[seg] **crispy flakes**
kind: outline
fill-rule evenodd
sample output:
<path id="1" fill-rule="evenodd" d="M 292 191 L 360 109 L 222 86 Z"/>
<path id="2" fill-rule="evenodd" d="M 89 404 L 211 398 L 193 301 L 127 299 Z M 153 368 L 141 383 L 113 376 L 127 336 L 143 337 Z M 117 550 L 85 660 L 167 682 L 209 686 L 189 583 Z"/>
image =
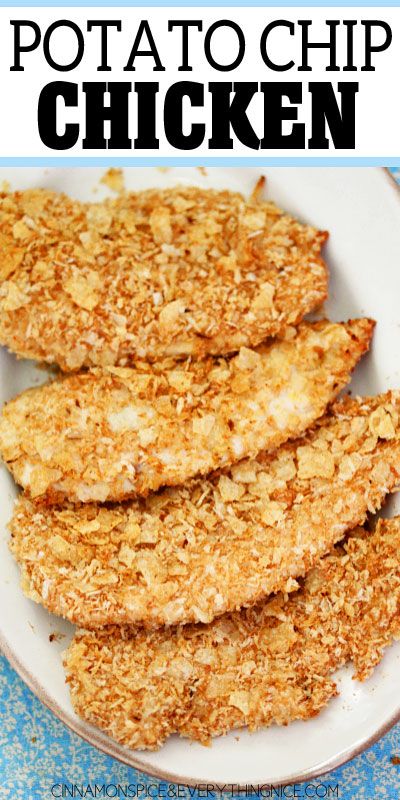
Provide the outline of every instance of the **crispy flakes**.
<path id="1" fill-rule="evenodd" d="M 25 392 L 6 406 L 0 419 L 0 451 L 18 483 L 34 498 L 53 503 L 66 498 L 74 502 L 115 501 L 147 493 L 164 485 L 182 484 L 192 476 L 230 465 L 261 450 L 272 450 L 291 437 L 298 436 L 323 414 L 327 406 L 348 381 L 351 371 L 369 344 L 374 323 L 366 319 L 340 324 L 326 322 L 301 325 L 299 333 L 290 328 L 284 340 L 254 350 L 242 348 L 238 356 L 230 360 L 209 358 L 203 362 L 186 362 L 161 366 L 138 363 L 135 369 L 115 367 L 74 375 Z"/>
<path id="2" fill-rule="evenodd" d="M 319 251 L 328 234 L 298 222 L 269 202 L 245 201 L 241 195 L 230 192 L 180 187 L 124 194 L 97 204 L 85 204 L 45 190 L 31 190 L 0 195 L 0 341 L 19 355 L 58 364 L 67 372 L 86 366 L 124 365 L 137 358 L 154 360 L 165 357 L 203 356 L 233 352 L 244 346 L 255 346 L 268 336 L 277 334 L 323 302 L 327 294 L 327 271 Z M 109 175 L 115 188 L 121 188 L 117 174 Z"/>
<path id="3" fill-rule="evenodd" d="M 115 192 L 119 194 L 125 191 L 124 178 L 123 171 L 118 168 L 109 168 L 105 174 L 101 177 L 100 183 L 104 184 L 110 189 Z"/>
<path id="4" fill-rule="evenodd" d="M 106 507 L 94 504 L 41 508 L 22 496 L 17 502 L 11 524 L 12 550 L 22 569 L 23 588 L 27 595 L 52 611 L 90 629 L 111 623 L 136 623 L 148 628 L 192 622 L 209 622 L 216 616 L 257 602 L 272 592 L 296 589 L 295 579 L 305 574 L 348 530 L 363 522 L 368 513 L 380 508 L 386 494 L 398 486 L 400 475 L 400 391 L 374 397 L 354 400 L 347 398 L 335 404 L 333 411 L 302 438 L 282 446 L 272 456 L 263 453 L 253 460 L 244 460 L 230 470 L 155 494 L 144 500 Z"/>
<path id="5" fill-rule="evenodd" d="M 348 661 L 353 661 L 358 680 L 366 679 L 382 657 L 383 649 L 400 635 L 400 520 L 379 521 L 375 533 L 369 536 L 361 531 L 320 561 L 307 577 L 302 588 L 288 598 L 281 594 L 256 607 L 222 617 L 210 625 L 193 625 L 147 633 L 114 628 L 91 632 L 79 631 L 66 653 L 65 663 L 73 707 L 81 717 L 101 728 L 122 744 L 139 749 L 157 749 L 172 732 L 208 744 L 210 738 L 246 725 L 252 730 L 275 723 L 282 725 L 296 719 L 308 719 L 316 715 L 338 691 L 331 674 Z"/>

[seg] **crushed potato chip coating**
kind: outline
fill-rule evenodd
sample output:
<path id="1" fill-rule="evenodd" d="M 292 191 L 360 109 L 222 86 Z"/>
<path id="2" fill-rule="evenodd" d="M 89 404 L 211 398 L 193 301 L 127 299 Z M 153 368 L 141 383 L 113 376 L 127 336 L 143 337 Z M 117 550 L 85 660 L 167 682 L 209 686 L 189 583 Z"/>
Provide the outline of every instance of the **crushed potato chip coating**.
<path id="1" fill-rule="evenodd" d="M 327 296 L 327 270 L 319 252 L 328 235 L 294 219 L 269 202 L 246 201 L 240 194 L 189 187 L 124 194 L 97 204 L 83 203 L 49 191 L 31 190 L 0 195 L 0 342 L 21 356 L 58 364 L 66 372 L 86 366 L 126 365 L 134 359 L 157 360 L 164 357 L 200 357 L 233 352 L 244 346 L 255 346 L 269 336 L 281 333 L 287 325 L 297 324 L 307 312 L 321 305 Z"/>
<path id="2" fill-rule="evenodd" d="M 117 193 L 121 193 L 125 191 L 124 178 L 123 171 L 118 168 L 114 168 L 110 167 L 105 173 L 100 180 L 100 183 L 103 184 L 113 191 Z"/>
<path id="3" fill-rule="evenodd" d="M 231 360 L 209 358 L 202 362 L 182 362 L 169 368 L 141 363 L 135 368 L 111 367 L 73 375 L 25 392 L 6 406 L 0 419 L 0 451 L 18 483 L 33 497 L 48 502 L 62 501 L 66 498 L 73 502 L 116 501 L 146 494 L 163 486 L 182 484 L 193 476 L 231 465 L 245 457 L 254 456 L 261 450 L 271 451 L 288 439 L 299 435 L 317 419 L 348 381 L 353 368 L 369 344 L 373 328 L 371 320 L 361 319 L 344 324 L 325 322 L 301 325 L 299 332 L 290 328 L 285 339 L 254 350 L 244 348 Z"/>
<path id="4" fill-rule="evenodd" d="M 65 666 L 73 704 L 77 713 L 87 721 L 100 727 L 122 744 L 139 749 L 157 749 L 173 732 L 207 744 L 211 738 L 246 725 L 252 730 L 275 723 L 284 725 L 296 719 L 308 719 L 316 715 L 338 691 L 331 673 L 350 660 L 354 663 L 358 680 L 367 678 L 381 658 L 385 647 L 400 636 L 400 523 L 398 519 L 378 522 L 377 530 L 370 536 L 361 531 L 320 561 L 307 576 L 301 589 L 290 597 L 280 594 L 258 606 L 222 617 L 209 625 L 193 625 L 146 633 L 113 627 L 93 632 L 79 631 L 65 655 Z"/>
<path id="5" fill-rule="evenodd" d="M 22 569 L 22 586 L 26 594 L 52 611 L 89 629 L 113 623 L 134 623 L 147 628 L 193 622 L 208 622 L 225 612 L 256 603 L 273 592 L 296 589 L 296 578 L 304 575 L 348 530 L 365 521 L 367 513 L 379 509 L 386 494 L 397 487 L 400 477 L 400 391 L 375 397 L 337 402 L 331 415 L 318 422 L 314 430 L 270 455 L 263 453 L 253 460 L 245 460 L 228 471 L 124 504 L 103 506 L 92 504 L 39 507 L 24 495 L 17 501 L 11 524 L 11 548 Z"/>

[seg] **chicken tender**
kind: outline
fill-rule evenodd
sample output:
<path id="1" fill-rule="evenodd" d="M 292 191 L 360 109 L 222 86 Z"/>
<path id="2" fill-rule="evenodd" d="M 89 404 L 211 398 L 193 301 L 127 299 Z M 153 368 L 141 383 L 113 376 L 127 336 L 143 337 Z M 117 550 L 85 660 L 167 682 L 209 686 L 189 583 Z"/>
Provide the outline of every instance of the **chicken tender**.
<path id="1" fill-rule="evenodd" d="M 375 534 L 351 536 L 343 548 L 338 547 L 310 572 L 300 590 L 290 596 L 280 594 L 258 606 L 222 617 L 210 625 L 193 625 L 146 633 L 115 627 L 92 632 L 79 631 L 66 653 L 65 664 L 72 702 L 78 715 L 101 728 L 122 744 L 136 749 L 157 749 L 173 732 L 207 744 L 211 738 L 246 725 L 252 730 L 275 723 L 285 725 L 296 718 L 306 720 L 316 715 L 338 691 L 331 673 L 349 661 L 354 662 L 356 679 L 365 680 L 380 660 L 385 647 L 400 636 L 400 520 L 379 521 Z"/>
<path id="2" fill-rule="evenodd" d="M 136 359 L 155 360 L 167 357 L 201 357 L 231 353 L 243 346 L 256 346 L 266 338 L 281 333 L 287 325 L 297 324 L 306 313 L 321 305 L 327 296 L 327 269 L 319 253 L 328 234 L 302 224 L 269 202 L 248 201 L 234 192 L 178 187 L 162 191 L 157 189 L 128 194 L 96 204 L 79 202 L 64 195 L 38 189 L 0 195 L 0 342 L 21 356 L 58 364 L 66 372 L 86 366 L 124 366 Z"/>
<path id="3" fill-rule="evenodd" d="M 132 623 L 149 628 L 180 623 L 209 622 L 223 613 L 256 603 L 273 592 L 295 590 L 296 578 L 305 574 L 348 530 L 364 522 L 367 513 L 379 509 L 386 494 L 398 486 L 400 479 L 400 392 L 391 392 L 372 398 L 339 401 L 330 415 L 318 422 L 314 430 L 270 455 L 262 453 L 254 460 L 244 460 L 230 470 L 126 504 L 104 506 L 91 504 L 39 507 L 23 495 L 17 502 L 11 524 L 11 548 L 22 569 L 22 586 L 26 594 L 50 610 L 89 629 L 113 623 Z"/>
<path id="4" fill-rule="evenodd" d="M 292 327 L 284 340 L 253 350 L 244 348 L 231 360 L 209 358 L 203 362 L 190 362 L 166 366 L 139 364 L 135 368 L 113 367 L 77 374 L 25 392 L 6 406 L 0 419 L 0 451 L 16 480 L 32 497 L 48 502 L 62 501 L 66 498 L 73 502 L 116 501 L 147 493 L 162 486 L 184 483 L 193 476 L 230 465 L 247 456 L 254 456 L 261 450 L 273 450 L 287 439 L 299 435 L 324 413 L 328 404 L 346 384 L 357 361 L 368 348 L 373 328 L 371 320 L 363 319 L 343 324 L 329 323 L 303 324 L 298 333 Z"/>

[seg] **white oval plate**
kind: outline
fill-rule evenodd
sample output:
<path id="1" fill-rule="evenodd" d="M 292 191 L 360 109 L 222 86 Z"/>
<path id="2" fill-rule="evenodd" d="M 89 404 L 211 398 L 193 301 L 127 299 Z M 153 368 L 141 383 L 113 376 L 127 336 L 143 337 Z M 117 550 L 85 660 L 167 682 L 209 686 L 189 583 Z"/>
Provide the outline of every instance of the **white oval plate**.
<path id="1" fill-rule="evenodd" d="M 289 783 L 318 775 L 349 759 L 373 741 L 400 717 L 400 643 L 390 648 L 371 679 L 363 685 L 351 680 L 351 669 L 342 670 L 338 675 L 340 694 L 318 718 L 305 722 L 297 722 L 286 728 L 271 727 L 251 735 L 243 730 L 217 739 L 209 749 L 173 736 L 158 753 L 134 752 L 120 746 L 96 729 L 78 719 L 72 709 L 61 663 L 61 655 L 72 635 L 72 626 L 53 616 L 24 597 L 20 589 L 18 570 L 8 550 L 6 524 L 11 514 L 16 488 L 3 466 L 0 473 L 0 635 L 3 648 L 10 661 L 33 691 L 71 728 L 100 749 L 123 761 L 155 776 L 188 784 L 202 783 L 239 784 Z M 299 217 L 331 231 L 326 254 L 331 272 L 331 290 L 326 312 L 333 318 L 342 319 L 367 314 L 378 321 L 372 353 L 363 361 L 352 384 L 354 391 L 371 394 L 400 386 L 400 319 L 398 308 L 400 293 L 400 193 L 389 173 L 378 169 L 303 168 L 293 169 L 268 169 L 267 195 Z M 261 171 L 253 168 L 231 169 L 208 169 L 206 175 L 196 168 L 167 170 L 131 168 L 125 170 L 127 187 L 171 186 L 178 182 L 250 191 Z M 11 188 L 46 187 L 64 191 L 82 199 L 98 199 L 106 194 L 106 188 L 98 185 L 103 169 L 15 169 L 1 170 L 0 179 L 10 180 Z M 0 402 L 5 401 L 27 386 L 43 381 L 46 376 L 29 362 L 19 362 L 0 347 Z M 396 512 L 396 501 L 391 499 L 384 514 Z M 49 642 L 49 635 L 59 631 L 66 638 Z"/>

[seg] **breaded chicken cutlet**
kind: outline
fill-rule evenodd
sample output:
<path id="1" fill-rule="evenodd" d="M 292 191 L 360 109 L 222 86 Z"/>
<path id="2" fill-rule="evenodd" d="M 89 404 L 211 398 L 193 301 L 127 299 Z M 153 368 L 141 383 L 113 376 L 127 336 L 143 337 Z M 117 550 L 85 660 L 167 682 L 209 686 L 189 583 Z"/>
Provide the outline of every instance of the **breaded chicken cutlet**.
<path id="1" fill-rule="evenodd" d="M 152 190 L 127 194 L 95 204 L 79 202 L 61 194 L 39 189 L 0 195 L 0 343 L 21 356 L 57 364 L 66 372 L 86 366 L 126 365 L 136 359 L 155 360 L 167 357 L 200 357 L 231 353 L 243 346 L 255 346 L 268 337 L 281 333 L 289 324 L 297 324 L 305 314 L 321 305 L 327 296 L 327 270 L 319 252 L 328 235 L 294 219 L 269 202 L 248 201 L 234 192 L 180 187 L 163 190 Z"/>
<path id="2" fill-rule="evenodd" d="M 12 551 L 22 569 L 22 588 L 27 595 L 51 611 L 89 629 L 113 623 L 132 623 L 149 628 L 201 621 L 208 622 L 227 611 L 254 604 L 273 592 L 296 589 L 295 579 L 305 574 L 348 530 L 364 522 L 367 513 L 379 509 L 386 494 L 398 487 L 400 476 L 400 392 L 391 392 L 374 398 L 344 399 L 307 434 L 270 455 L 263 453 L 253 460 L 244 460 L 226 473 L 220 473 L 125 504 L 104 506 L 87 504 L 41 507 L 23 496 L 17 501 L 10 526 Z"/>
<path id="3" fill-rule="evenodd" d="M 299 435 L 317 419 L 348 381 L 352 370 L 369 345 L 374 323 L 362 318 L 345 324 L 325 322 L 301 324 L 299 331 L 289 329 L 284 340 L 252 350 L 244 348 L 232 360 L 208 358 L 204 361 L 169 365 L 137 364 L 136 368 L 111 367 L 77 374 L 25 392 L 4 407 L 0 420 L 0 451 L 15 479 L 32 497 L 48 502 L 118 501 L 137 495 L 144 495 L 165 485 L 182 484 L 193 476 L 231 465 L 262 450 L 272 451 L 288 439 Z"/>
<path id="4" fill-rule="evenodd" d="M 115 627 L 92 632 L 78 631 L 66 654 L 65 665 L 73 705 L 79 716 L 102 729 L 123 745 L 136 749 L 157 749 L 173 732 L 207 744 L 211 738 L 246 725 L 252 730 L 275 723 L 284 725 L 295 719 L 308 719 L 316 715 L 338 691 L 331 673 L 350 660 L 355 664 L 355 677 L 360 680 L 367 678 L 381 658 L 385 647 L 400 636 L 400 520 L 378 521 L 377 530 L 369 536 L 361 532 L 349 538 L 343 548 L 338 547 L 310 572 L 300 590 L 288 597 L 281 594 L 258 606 L 237 613 L 225 615 L 210 625 L 193 625 L 146 633 Z"/>

